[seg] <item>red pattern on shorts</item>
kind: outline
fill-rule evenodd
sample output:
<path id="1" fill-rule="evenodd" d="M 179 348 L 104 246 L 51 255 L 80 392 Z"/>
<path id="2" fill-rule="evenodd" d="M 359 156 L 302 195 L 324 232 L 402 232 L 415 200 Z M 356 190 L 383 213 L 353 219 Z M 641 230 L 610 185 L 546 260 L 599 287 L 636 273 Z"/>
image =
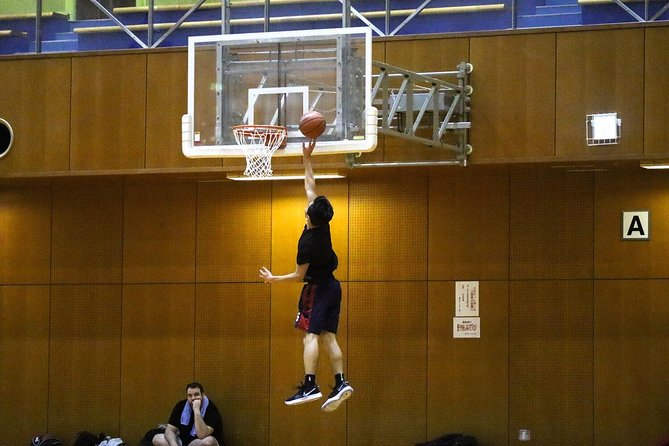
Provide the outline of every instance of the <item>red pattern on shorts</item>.
<path id="1" fill-rule="evenodd" d="M 315 292 L 316 294 L 317 284 L 305 284 L 302 290 L 299 303 L 299 310 L 295 322 L 295 327 L 306 332 L 309 328 L 311 315 L 313 307 Z"/>

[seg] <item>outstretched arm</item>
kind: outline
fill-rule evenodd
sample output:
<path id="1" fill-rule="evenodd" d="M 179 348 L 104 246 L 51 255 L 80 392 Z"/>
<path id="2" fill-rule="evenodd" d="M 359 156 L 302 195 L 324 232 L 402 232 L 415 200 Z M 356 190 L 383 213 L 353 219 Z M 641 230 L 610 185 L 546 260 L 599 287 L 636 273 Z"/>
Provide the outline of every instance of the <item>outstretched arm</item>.
<path id="1" fill-rule="evenodd" d="M 296 265 L 296 269 L 294 272 L 287 274 L 278 276 L 274 276 L 266 267 L 262 267 L 259 272 L 265 283 L 276 283 L 276 282 L 289 280 L 296 281 L 303 281 L 309 267 L 309 263 L 304 263 L 306 264 Z"/>
<path id="2" fill-rule="evenodd" d="M 315 147 L 316 143 L 316 139 L 310 140 L 308 145 L 303 144 L 303 148 L 305 175 L 305 189 L 308 203 L 312 203 L 317 197 L 316 190 L 316 185 L 311 162 L 311 155 Z"/>

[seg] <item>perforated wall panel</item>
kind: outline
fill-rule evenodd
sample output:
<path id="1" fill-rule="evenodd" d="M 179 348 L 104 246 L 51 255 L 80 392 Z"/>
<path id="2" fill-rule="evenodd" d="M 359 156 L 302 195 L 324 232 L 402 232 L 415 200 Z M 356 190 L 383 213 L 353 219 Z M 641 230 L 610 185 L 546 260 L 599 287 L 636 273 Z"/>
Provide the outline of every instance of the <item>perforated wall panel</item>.
<path id="1" fill-rule="evenodd" d="M 122 285 L 53 285 L 52 289 L 50 325 L 51 334 L 49 352 L 49 404 L 48 409 L 49 429 L 69 439 L 84 426 L 92 432 L 118 432 L 120 427 L 121 303 Z"/>
<path id="2" fill-rule="evenodd" d="M 0 238 L 2 245 L 0 252 L 0 284 L 48 284 L 50 280 L 51 242 L 51 189 L 47 187 L 5 187 L 0 188 Z"/>
<path id="3" fill-rule="evenodd" d="M 655 280 L 615 280 L 595 282 L 595 311 L 594 330 L 595 342 L 594 381 L 595 445 L 616 444 L 624 445 L 639 444 L 657 444 L 660 438 L 666 438 L 666 421 L 669 417 L 669 402 L 662 396 L 669 387 L 669 377 L 666 372 L 669 361 L 664 353 L 669 350 L 669 302 L 666 297 L 669 293 L 669 283 L 665 279 Z"/>
<path id="4" fill-rule="evenodd" d="M 430 280 L 466 280 L 473 278 L 480 280 L 493 279 L 507 279 L 509 270 L 509 184 L 508 175 L 499 175 L 473 176 L 470 172 L 434 171 L 429 175 L 429 218 L 428 245 L 429 259 L 428 263 Z"/>
<path id="5" fill-rule="evenodd" d="M 26 443 L 26 432 L 43 432 L 47 426 L 49 351 L 49 286 L 0 286 L 0 359 L 0 400 L 4 402 L 0 406 L 0 418 L 13 421 L 3 429 L 3 444 L 21 445 Z M 21 398 L 16 395 L 31 395 L 31 398 Z M 17 412 L 23 416 L 17 417 Z"/>
<path id="6" fill-rule="evenodd" d="M 510 214 L 510 262 L 512 279 L 586 279 L 593 277 L 593 178 L 591 173 L 572 174 L 562 173 L 521 173 L 511 175 Z"/>
<path id="7" fill-rule="evenodd" d="M 460 432 L 475 436 L 481 445 L 503 445 L 507 443 L 508 423 L 508 360 L 509 356 L 508 297 L 508 281 L 479 281 L 479 310 L 481 337 L 477 339 L 453 339 L 453 318 L 455 314 L 455 282 L 430 281 L 429 286 L 428 337 L 427 413 L 428 429 L 428 439 L 438 438 L 448 432 Z"/>
<path id="8" fill-rule="evenodd" d="M 125 283 L 194 283 L 195 275 L 196 208 L 196 185 L 192 183 L 174 183 L 172 184 L 152 184 L 148 187 L 143 184 L 130 184 L 125 186 L 124 193 L 123 277 Z"/>
<path id="9" fill-rule="evenodd" d="M 284 404 L 284 400 L 295 392 L 294 387 L 304 380 L 303 346 L 303 332 L 293 327 L 302 286 L 301 282 L 271 286 L 271 323 L 270 388 L 270 444 L 312 444 L 322 446 L 346 445 L 346 431 L 347 411 L 345 406 L 326 416 L 318 408 L 317 403 L 291 407 Z M 346 283 L 342 281 L 342 304 L 337 339 L 343 354 L 345 372 L 349 370 L 347 339 L 348 330 L 347 313 L 348 292 Z M 324 346 L 320 350 L 316 378 L 322 392 L 329 393 L 330 387 L 335 383 L 327 351 Z M 318 430 L 320 435 L 314 437 L 313 430 Z M 303 429 L 306 424 L 313 429 Z"/>
<path id="10" fill-rule="evenodd" d="M 250 284 L 202 284 L 197 286 L 195 329 L 195 375 L 205 386 L 205 390 L 223 412 L 226 428 L 226 443 L 238 445 L 254 445 L 267 444 L 269 431 L 269 392 L 270 324 L 270 287 L 260 283 Z"/>
<path id="11" fill-rule="evenodd" d="M 305 224 L 305 212 L 308 205 L 303 182 L 277 181 L 272 186 L 272 242 L 271 259 L 273 272 L 280 273 L 294 271 L 296 263 L 297 245 Z M 325 195 L 330 201 L 334 210 L 334 216 L 330 223 L 332 244 L 339 261 L 335 276 L 341 281 L 346 281 L 348 276 L 349 218 L 349 190 L 347 181 L 337 180 L 317 181 L 316 190 L 317 195 Z"/>
<path id="12" fill-rule="evenodd" d="M 425 440 L 427 357 L 427 284 L 420 281 L 388 282 L 355 282 L 349 284 L 349 337 L 348 350 L 350 379 L 358 388 L 348 409 L 348 444 L 411 444 Z"/>
<path id="13" fill-rule="evenodd" d="M 122 279 L 122 254 L 123 194 L 122 185 L 116 182 L 82 183 L 75 181 L 71 183 L 59 185 L 53 189 L 52 254 L 52 282 L 72 284 L 93 283 L 120 283 Z"/>
<path id="14" fill-rule="evenodd" d="M 175 402 L 185 398 L 185 385 L 193 380 L 194 358 L 194 308 L 195 288 L 194 284 L 138 284 L 123 286 L 122 326 L 121 389 L 121 425 L 123 438 L 129 439 L 140 438 L 150 428 L 167 421 Z"/>
<path id="15" fill-rule="evenodd" d="M 594 273 L 596 278 L 603 279 L 646 278 L 651 279 L 669 277 L 669 263 L 665 257 L 669 243 L 669 179 L 664 171 L 602 172 L 595 177 L 595 196 L 594 249 L 597 254 L 594 260 Z M 649 210 L 649 225 L 646 229 L 650 237 L 650 241 L 622 241 L 622 211 Z"/>
<path id="16" fill-rule="evenodd" d="M 566 444 L 589 445 L 593 440 L 593 283 L 589 280 L 564 280 L 560 281 L 513 281 L 510 285 L 509 402 L 509 432 L 510 444 L 518 444 L 518 429 L 530 429 L 533 443 L 549 446 L 562 446 Z"/>
<path id="17" fill-rule="evenodd" d="M 266 182 L 257 182 L 253 184 L 228 182 L 204 182 L 198 184 L 196 278 L 198 282 L 229 282 L 258 281 L 258 270 L 263 263 L 268 263 L 271 229 L 271 185 Z"/>
<path id="18" fill-rule="evenodd" d="M 427 254 L 427 175 L 408 170 L 403 170 L 352 178 L 350 184 L 349 233 L 351 249 L 349 255 L 350 268 L 349 275 L 351 281 L 402 280 L 424 280 L 427 276 L 426 260 Z"/>

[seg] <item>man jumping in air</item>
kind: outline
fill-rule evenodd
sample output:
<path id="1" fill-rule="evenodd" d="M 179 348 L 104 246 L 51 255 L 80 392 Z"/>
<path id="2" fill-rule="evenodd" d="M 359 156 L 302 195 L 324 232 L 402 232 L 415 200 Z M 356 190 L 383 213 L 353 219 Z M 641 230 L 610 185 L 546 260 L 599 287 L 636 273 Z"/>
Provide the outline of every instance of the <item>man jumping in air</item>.
<path id="1" fill-rule="evenodd" d="M 312 139 L 308 145 L 303 145 L 305 176 L 305 188 L 308 204 L 305 213 L 306 223 L 298 243 L 296 268 L 294 272 L 276 277 L 265 267 L 260 268 L 260 275 L 266 283 L 274 283 L 287 280 L 306 282 L 301 293 L 295 327 L 305 332 L 303 357 L 305 373 L 305 378 L 294 395 L 285 400 L 286 405 L 296 405 L 319 399 L 322 395 L 315 378 L 319 354 L 319 344 L 322 343 L 328 353 L 335 378 L 335 386 L 322 406 L 322 410 L 329 412 L 338 408 L 340 404 L 352 395 L 353 389 L 345 378 L 343 372 L 343 356 L 336 339 L 341 303 L 341 289 L 340 284 L 333 274 L 338 265 L 338 260 L 332 246 L 329 222 L 334 214 L 332 205 L 325 196 L 317 196 L 315 189 L 316 185 L 311 162 L 311 156 L 317 140 Z"/>

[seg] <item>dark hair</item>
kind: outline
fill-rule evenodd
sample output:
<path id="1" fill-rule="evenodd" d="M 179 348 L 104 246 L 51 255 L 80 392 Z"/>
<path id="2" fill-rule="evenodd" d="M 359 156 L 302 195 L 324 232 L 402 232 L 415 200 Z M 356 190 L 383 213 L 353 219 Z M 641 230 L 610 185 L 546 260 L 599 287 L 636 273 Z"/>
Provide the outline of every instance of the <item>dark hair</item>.
<path id="1" fill-rule="evenodd" d="M 318 196 L 312 203 L 307 210 L 307 214 L 310 218 L 311 222 L 314 226 L 320 226 L 329 222 L 333 218 L 334 212 L 333 208 L 331 204 L 328 199 L 324 196 Z"/>
<path id="2" fill-rule="evenodd" d="M 203 395 L 204 393 L 204 389 L 202 385 L 200 383 L 196 382 L 193 382 L 186 385 L 186 390 L 198 388 Z"/>

